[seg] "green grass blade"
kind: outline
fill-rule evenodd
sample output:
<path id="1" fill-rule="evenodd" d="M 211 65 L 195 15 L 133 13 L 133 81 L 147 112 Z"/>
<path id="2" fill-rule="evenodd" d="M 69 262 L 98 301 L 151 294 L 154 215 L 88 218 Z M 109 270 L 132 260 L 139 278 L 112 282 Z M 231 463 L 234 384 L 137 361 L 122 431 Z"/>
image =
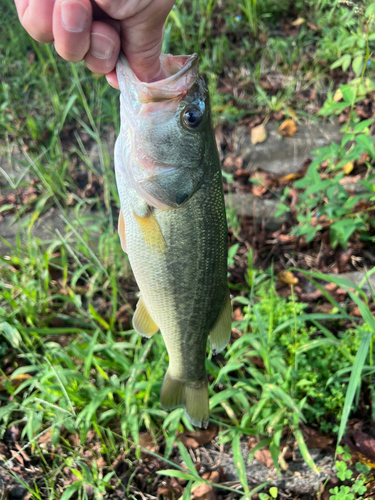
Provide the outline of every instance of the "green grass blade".
<path id="1" fill-rule="evenodd" d="M 246 471 L 244 462 L 241 451 L 240 444 L 240 436 L 238 433 L 234 438 L 232 442 L 232 448 L 235 467 L 240 481 L 243 488 L 245 492 L 245 499 L 250 500 L 250 492 L 249 487 L 247 482 Z"/>
<path id="2" fill-rule="evenodd" d="M 179 471 L 180 470 L 169 469 L 165 470 L 157 471 L 157 474 L 161 475 L 165 475 L 165 476 L 188 480 L 188 481 L 192 480 L 192 474 Z"/>
<path id="3" fill-rule="evenodd" d="M 311 456 L 309 452 L 301 431 L 299 430 L 301 429 L 295 429 L 294 431 L 294 435 L 296 439 L 299 448 L 302 456 L 306 463 L 313 471 L 317 473 L 318 471 L 316 465 Z"/>
<path id="4" fill-rule="evenodd" d="M 181 441 L 178 441 L 178 447 L 182 458 L 185 464 L 191 473 L 196 476 L 199 477 L 193 462 L 186 448 Z"/>
<path id="5" fill-rule="evenodd" d="M 338 446 L 345 432 L 347 423 L 354 397 L 358 387 L 361 382 L 361 374 L 368 352 L 370 343 L 373 333 L 371 332 L 366 332 L 362 340 L 355 358 L 347 390 L 338 435 L 337 442 Z"/>

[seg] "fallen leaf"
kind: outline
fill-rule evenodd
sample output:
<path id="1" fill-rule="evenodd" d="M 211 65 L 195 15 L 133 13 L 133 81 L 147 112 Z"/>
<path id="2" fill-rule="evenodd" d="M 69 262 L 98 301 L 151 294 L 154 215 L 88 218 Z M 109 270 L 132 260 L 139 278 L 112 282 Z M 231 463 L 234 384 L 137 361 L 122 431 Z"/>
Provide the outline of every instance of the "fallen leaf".
<path id="1" fill-rule="evenodd" d="M 337 89 L 333 97 L 333 100 L 336 102 L 338 102 L 343 99 L 343 95 L 342 94 L 341 89 Z"/>
<path id="2" fill-rule="evenodd" d="M 372 499 L 375 497 L 375 481 L 372 481 L 366 485 L 367 490 L 364 498 L 371 500 Z"/>
<path id="3" fill-rule="evenodd" d="M 2 377 L 0 380 L 0 391 L 5 391 L 6 389 L 4 385 L 2 384 L 11 383 L 13 387 L 17 387 L 21 385 L 25 380 L 28 380 L 32 378 L 32 376 L 28 374 L 19 374 L 12 378 L 6 378 Z"/>
<path id="4" fill-rule="evenodd" d="M 286 284 L 289 285 L 295 285 L 299 283 L 299 280 L 291 272 L 287 271 L 283 271 L 278 274 L 278 275 L 281 281 Z"/>
<path id="5" fill-rule="evenodd" d="M 349 162 L 345 165 L 342 168 L 343 172 L 344 170 L 345 175 L 349 175 L 352 171 L 354 167 L 354 163 L 352 161 L 350 162 Z"/>
<path id="6" fill-rule="evenodd" d="M 213 471 L 209 472 L 206 472 L 202 474 L 202 478 L 216 484 L 220 482 L 220 475 L 218 471 Z"/>
<path id="7" fill-rule="evenodd" d="M 291 25 L 296 27 L 301 26 L 304 22 L 305 24 L 305 19 L 301 17 L 298 17 L 296 20 L 291 23 Z"/>
<path id="8" fill-rule="evenodd" d="M 256 451 L 254 457 L 256 459 L 268 468 L 273 466 L 273 462 L 272 457 L 270 451 L 266 448 L 262 448 L 264 449 L 258 450 Z M 258 439 L 253 436 L 251 436 L 248 441 L 248 447 L 250 451 L 259 443 Z"/>
<path id="9" fill-rule="evenodd" d="M 75 447 L 79 445 L 80 443 L 80 439 L 78 434 L 76 433 L 72 434 L 71 433 L 68 437 L 69 444 L 73 447 Z"/>
<path id="10" fill-rule="evenodd" d="M 258 185 L 257 186 L 253 186 L 252 191 L 255 196 L 260 197 L 268 191 L 266 190 L 268 190 L 266 186 Z"/>
<path id="11" fill-rule="evenodd" d="M 332 304 L 328 303 L 324 303 L 322 304 L 321 304 L 316 307 L 316 311 L 319 312 L 326 314 L 332 313 L 331 312 L 334 306 Z M 306 300 L 301 297 L 301 299 L 304 300 Z"/>
<path id="12" fill-rule="evenodd" d="M 98 469 L 101 469 L 107 466 L 107 462 L 105 460 L 101 455 L 96 461 L 96 465 Z"/>
<path id="13" fill-rule="evenodd" d="M 0 442 L 0 459 L 3 460 L 7 459 L 10 455 L 7 446 L 6 447 L 5 443 Z"/>
<path id="14" fill-rule="evenodd" d="M 256 459 L 268 468 L 270 468 L 274 465 L 270 451 L 267 449 L 260 449 L 262 450 L 257 450 L 254 456 L 255 458 Z"/>
<path id="15" fill-rule="evenodd" d="M 180 441 L 185 445 L 183 446 L 194 448 L 194 449 L 204 445 L 212 441 L 216 437 L 217 433 L 217 427 L 211 426 L 204 430 L 200 430 L 192 432 L 186 429 L 179 436 Z"/>
<path id="16" fill-rule="evenodd" d="M 375 468 L 375 439 L 371 436 L 359 430 L 349 432 L 344 436 L 342 441 L 353 451 L 358 452 L 361 462 L 365 463 L 371 467 L 371 468 Z"/>
<path id="17" fill-rule="evenodd" d="M 200 484 L 192 493 L 192 499 L 197 500 L 215 500 L 216 498 L 215 489 L 213 486 L 205 484 Z"/>
<path id="18" fill-rule="evenodd" d="M 307 22 L 307 25 L 311 30 L 316 31 L 320 30 L 320 28 L 313 24 L 309 22 Z"/>
<path id="19" fill-rule="evenodd" d="M 293 137 L 297 130 L 298 130 L 297 127 L 292 119 L 286 119 L 280 126 L 278 130 L 278 133 L 283 136 L 292 137 Z"/>
<path id="20" fill-rule="evenodd" d="M 53 431 L 49 430 L 48 431 L 44 433 L 38 438 L 38 442 L 39 444 L 46 443 L 50 443 L 52 440 L 52 432 Z"/>
<path id="21" fill-rule="evenodd" d="M 242 321 L 243 317 L 242 311 L 241 308 L 235 308 L 233 312 L 233 320 L 236 321 Z"/>
<path id="22" fill-rule="evenodd" d="M 22 455 L 23 459 L 28 462 L 32 461 L 31 460 L 29 456 L 27 455 L 26 451 L 22 449 L 22 447 L 18 444 L 20 443 L 14 443 L 15 448 L 17 449 L 18 453 Z"/>
<path id="23" fill-rule="evenodd" d="M 310 427 L 304 426 L 302 429 L 305 439 L 306 445 L 310 448 L 314 448 L 325 449 L 335 441 L 332 436 L 325 434 L 315 429 Z"/>
<path id="24" fill-rule="evenodd" d="M 328 292 L 332 292 L 335 291 L 338 287 L 339 286 L 332 282 L 328 284 L 324 287 Z"/>
<path id="25" fill-rule="evenodd" d="M 139 434 L 139 438 L 138 443 L 141 447 L 145 448 L 150 451 L 154 453 L 157 453 L 158 449 L 159 449 L 157 444 L 154 439 L 154 438 L 151 434 L 147 432 L 144 432 Z"/>
<path id="26" fill-rule="evenodd" d="M 266 129 L 264 124 L 262 124 L 255 127 L 251 130 L 251 141 L 253 145 L 264 142 L 267 138 L 267 134 Z"/>
<path id="27" fill-rule="evenodd" d="M 159 486 L 157 493 L 158 496 L 163 496 L 170 500 L 181 497 L 183 490 L 181 486 L 178 483 L 175 478 L 171 478 L 170 483 L 171 484 Z"/>
<path id="28" fill-rule="evenodd" d="M 278 178 L 279 181 L 284 182 L 292 181 L 300 178 L 304 176 L 299 172 L 295 172 L 282 177 Z"/>
<path id="29" fill-rule="evenodd" d="M 308 293 L 302 293 L 300 297 L 304 302 L 313 302 L 319 299 L 323 296 L 323 294 L 320 290 L 316 290 L 316 291 Z"/>

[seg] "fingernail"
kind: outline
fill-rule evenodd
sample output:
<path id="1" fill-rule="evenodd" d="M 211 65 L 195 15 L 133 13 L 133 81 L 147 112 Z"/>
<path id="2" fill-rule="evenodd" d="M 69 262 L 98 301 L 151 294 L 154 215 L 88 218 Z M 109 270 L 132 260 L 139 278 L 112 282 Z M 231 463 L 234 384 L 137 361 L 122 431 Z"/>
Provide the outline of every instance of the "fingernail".
<path id="1" fill-rule="evenodd" d="M 90 51 L 93 56 L 99 59 L 108 59 L 112 56 L 115 47 L 115 43 L 110 38 L 105 35 L 98 33 L 92 33 L 90 48 Z"/>
<path id="2" fill-rule="evenodd" d="M 86 27 L 88 23 L 89 19 L 89 9 L 85 5 L 80 2 L 72 1 L 65 1 L 61 3 L 61 21 L 63 26 L 67 31 L 77 33 L 82 32 Z"/>

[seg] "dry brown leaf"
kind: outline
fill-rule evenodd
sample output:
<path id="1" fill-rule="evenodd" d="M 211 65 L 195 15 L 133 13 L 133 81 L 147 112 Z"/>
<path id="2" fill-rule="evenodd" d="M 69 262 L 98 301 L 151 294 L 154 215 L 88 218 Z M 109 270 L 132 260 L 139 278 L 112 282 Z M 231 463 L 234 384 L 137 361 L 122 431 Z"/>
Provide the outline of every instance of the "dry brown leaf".
<path id="1" fill-rule="evenodd" d="M 264 124 L 262 124 L 255 127 L 251 130 L 251 141 L 253 145 L 257 144 L 258 143 L 263 143 L 267 138 L 267 134 L 266 129 Z"/>
<path id="2" fill-rule="evenodd" d="M 145 448 L 150 451 L 154 453 L 157 453 L 158 449 L 159 449 L 157 444 L 151 434 L 147 432 L 144 432 L 139 434 L 139 438 L 138 443 L 141 447 Z"/>
<path id="3" fill-rule="evenodd" d="M 212 472 L 207 472 L 203 473 L 202 478 L 211 482 L 217 484 L 220 482 L 220 475 L 218 471 L 210 471 Z"/>
<path id="4" fill-rule="evenodd" d="M 12 378 L 8 378 L 2 377 L 0 380 L 0 391 L 3 391 L 7 389 L 2 385 L 6 382 L 12 383 L 13 387 L 17 387 L 21 385 L 23 382 L 32 378 L 32 376 L 28 374 L 19 374 Z"/>
<path id="5" fill-rule="evenodd" d="M 320 28 L 313 24 L 309 22 L 307 22 L 307 26 L 312 30 L 315 31 L 320 30 Z"/>
<path id="6" fill-rule="evenodd" d="M 270 451 L 266 448 L 262 448 L 264 449 L 258 450 L 256 451 L 254 457 L 255 458 L 268 468 L 273 466 L 273 462 L 272 457 Z M 250 451 L 252 451 L 254 447 L 258 444 L 259 440 L 253 436 L 251 436 L 248 441 L 248 447 Z"/>
<path id="7" fill-rule="evenodd" d="M 101 455 L 96 461 L 96 465 L 98 469 L 101 469 L 107 466 L 107 462 L 105 460 Z"/>
<path id="8" fill-rule="evenodd" d="M 315 290 L 314 292 L 306 293 L 302 293 L 300 297 L 304 302 L 313 302 L 319 300 L 323 295 L 322 291 L 320 290 Z"/>
<path id="9" fill-rule="evenodd" d="M 216 498 L 215 489 L 213 486 L 205 484 L 200 484 L 192 493 L 192 499 L 197 500 L 215 500 Z"/>
<path id="10" fill-rule="evenodd" d="M 301 17 L 298 17 L 296 20 L 291 23 L 291 25 L 296 27 L 301 26 L 304 22 L 305 24 L 305 19 Z"/>
<path id="11" fill-rule="evenodd" d="M 354 167 L 354 163 L 352 161 L 350 162 L 349 162 L 345 165 L 342 168 L 343 172 L 344 170 L 345 175 L 349 175 L 352 171 Z"/>
<path id="12" fill-rule="evenodd" d="M 0 459 L 2 460 L 6 460 L 10 455 L 7 446 L 6 447 L 5 443 L 0 442 Z"/>
<path id="13" fill-rule="evenodd" d="M 286 119 L 280 126 L 278 130 L 278 133 L 283 136 L 292 137 L 293 137 L 297 130 L 298 130 L 297 127 L 292 119 Z"/>
<path id="14" fill-rule="evenodd" d="M 285 182 L 292 181 L 298 179 L 302 177 L 301 173 L 300 172 L 296 172 L 287 175 L 277 179 L 280 180 L 278 181 Z"/>
<path id="15" fill-rule="evenodd" d="M 253 186 L 252 191 L 255 196 L 260 197 L 268 191 L 267 187 L 262 185 L 256 185 L 258 186 Z"/>
<path id="16" fill-rule="evenodd" d="M 325 449 L 334 442 L 334 439 L 329 435 L 324 434 L 319 431 L 315 429 L 310 427 L 304 426 L 302 430 L 305 437 L 305 442 L 309 448 L 314 448 Z"/>
<path id="17" fill-rule="evenodd" d="M 333 100 L 336 102 L 338 102 L 343 99 L 343 95 L 342 94 L 341 89 L 337 89 L 333 97 Z"/>
<path id="18" fill-rule="evenodd" d="M 262 450 L 257 450 L 254 456 L 256 459 L 268 468 L 270 468 L 274 465 L 270 451 L 267 449 L 260 449 Z"/>
<path id="19" fill-rule="evenodd" d="M 283 271 L 279 273 L 279 277 L 282 282 L 288 285 L 295 285 L 299 283 L 299 280 L 291 272 L 287 271 Z"/>
<path id="20" fill-rule="evenodd" d="M 371 500 L 371 499 L 375 498 L 375 481 L 372 481 L 366 485 L 367 490 L 365 494 L 364 498 Z"/>
<path id="21" fill-rule="evenodd" d="M 233 320 L 236 321 L 242 321 L 243 317 L 242 311 L 241 308 L 235 308 L 233 312 Z"/>
<path id="22" fill-rule="evenodd" d="M 187 447 L 197 448 L 206 444 L 216 437 L 217 433 L 217 427 L 211 426 L 204 430 L 199 430 L 195 432 L 191 432 L 186 429 L 179 436 L 180 441 Z"/>
<path id="23" fill-rule="evenodd" d="M 48 443 L 52 441 L 52 432 L 53 431 L 49 430 L 48 431 L 41 435 L 38 439 L 38 443 L 40 444 L 44 443 Z"/>
<path id="24" fill-rule="evenodd" d="M 74 447 L 78 446 L 80 443 L 80 439 L 78 434 L 76 433 L 72 434 L 71 433 L 68 437 L 68 440 L 71 446 Z"/>

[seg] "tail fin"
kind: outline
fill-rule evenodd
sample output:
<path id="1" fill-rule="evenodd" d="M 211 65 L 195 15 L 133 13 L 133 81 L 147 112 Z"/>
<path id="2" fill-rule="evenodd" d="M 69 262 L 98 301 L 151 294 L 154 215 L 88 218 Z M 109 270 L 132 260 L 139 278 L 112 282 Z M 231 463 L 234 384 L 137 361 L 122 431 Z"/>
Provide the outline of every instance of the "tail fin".
<path id="1" fill-rule="evenodd" d="M 191 424 L 200 428 L 207 428 L 209 416 L 209 402 L 207 381 L 184 382 L 177 379 L 172 378 L 167 371 L 161 391 L 160 400 L 161 404 L 164 409 L 169 410 L 184 404 L 185 413 Z"/>

